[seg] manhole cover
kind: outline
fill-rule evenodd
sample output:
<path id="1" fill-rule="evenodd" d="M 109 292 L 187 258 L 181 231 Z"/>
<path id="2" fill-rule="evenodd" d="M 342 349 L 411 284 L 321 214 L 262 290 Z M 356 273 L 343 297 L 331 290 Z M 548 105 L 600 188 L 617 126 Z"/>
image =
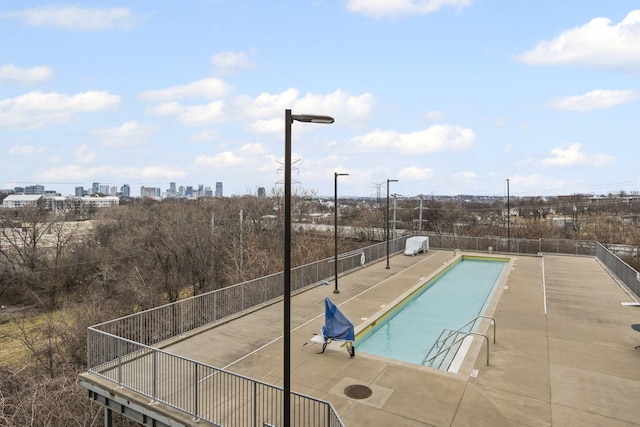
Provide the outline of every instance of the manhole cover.
<path id="1" fill-rule="evenodd" d="M 372 391 L 369 387 L 362 385 L 348 385 L 344 390 L 344 394 L 348 397 L 355 399 L 364 399 L 368 398 L 372 395 Z"/>

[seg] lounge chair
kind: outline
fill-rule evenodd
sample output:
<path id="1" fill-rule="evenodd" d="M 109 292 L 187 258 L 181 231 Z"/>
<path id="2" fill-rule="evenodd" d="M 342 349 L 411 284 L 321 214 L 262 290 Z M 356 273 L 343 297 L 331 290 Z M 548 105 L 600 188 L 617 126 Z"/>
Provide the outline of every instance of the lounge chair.
<path id="1" fill-rule="evenodd" d="M 351 357 L 355 357 L 355 350 L 354 343 L 355 339 L 354 326 L 352 322 L 346 317 L 332 301 L 328 297 L 324 299 L 325 313 L 325 322 L 321 329 L 320 334 L 315 334 L 311 339 L 312 342 L 323 344 L 322 350 L 319 354 L 324 353 L 327 346 L 331 341 L 345 341 L 347 351 Z"/>

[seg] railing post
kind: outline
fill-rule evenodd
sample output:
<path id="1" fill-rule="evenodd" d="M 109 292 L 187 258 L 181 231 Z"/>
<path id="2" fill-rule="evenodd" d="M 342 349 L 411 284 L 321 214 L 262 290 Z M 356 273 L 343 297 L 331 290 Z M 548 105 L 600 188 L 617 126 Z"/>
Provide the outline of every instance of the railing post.
<path id="1" fill-rule="evenodd" d="M 118 343 L 117 347 L 118 355 L 118 386 L 122 386 L 122 341 L 119 337 L 118 339 Z"/>
<path id="2" fill-rule="evenodd" d="M 258 399 L 257 394 L 257 382 L 253 382 L 253 426 L 256 427 L 258 426 L 257 422 L 258 416 L 257 411 L 258 413 L 257 403 Z"/>
<path id="3" fill-rule="evenodd" d="M 152 368 L 153 372 L 152 379 L 152 388 L 153 386 L 152 392 L 152 396 L 154 403 L 157 399 L 157 378 L 158 374 L 157 361 L 157 352 L 154 348 L 152 351 Z"/>
<path id="4" fill-rule="evenodd" d="M 195 400 L 194 405 L 194 411 L 196 422 L 199 418 L 199 395 L 198 390 L 199 392 L 198 385 L 199 384 L 198 377 L 198 371 L 199 363 L 194 363 L 195 373 L 194 384 L 195 388 L 194 395 Z"/>

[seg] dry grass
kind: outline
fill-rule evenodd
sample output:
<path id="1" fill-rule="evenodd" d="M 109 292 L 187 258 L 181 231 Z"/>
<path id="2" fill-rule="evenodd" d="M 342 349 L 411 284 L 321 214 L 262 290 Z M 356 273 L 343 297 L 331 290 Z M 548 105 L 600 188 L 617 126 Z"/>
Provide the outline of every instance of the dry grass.
<path id="1" fill-rule="evenodd" d="M 14 366 L 23 362 L 25 358 L 29 356 L 29 352 L 22 339 L 33 335 L 39 328 L 43 326 L 52 319 L 52 313 L 37 313 L 32 310 L 26 310 L 14 311 L 6 308 L 0 311 L 0 366 Z M 53 318 L 57 319 L 61 318 L 62 313 L 54 313 Z"/>
<path id="2" fill-rule="evenodd" d="M 26 348 L 20 340 L 16 338 L 21 332 L 20 330 L 13 320 L 3 316 L 0 319 L 0 365 L 8 366 L 17 364 L 27 356 L 28 352 Z"/>

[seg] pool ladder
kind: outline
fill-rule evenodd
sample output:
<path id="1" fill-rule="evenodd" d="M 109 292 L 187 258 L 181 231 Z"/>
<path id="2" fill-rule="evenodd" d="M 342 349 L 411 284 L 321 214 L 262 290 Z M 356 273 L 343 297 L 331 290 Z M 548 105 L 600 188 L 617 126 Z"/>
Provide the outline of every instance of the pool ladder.
<path id="1" fill-rule="evenodd" d="M 492 320 L 493 330 L 493 342 L 495 345 L 496 339 L 496 322 L 492 317 L 479 315 L 455 331 L 444 329 L 432 347 L 423 360 L 423 365 L 442 369 L 442 365 L 446 363 L 448 369 L 462 342 L 468 336 L 483 336 L 487 342 L 487 365 L 489 365 L 489 340 L 486 335 L 470 331 L 463 331 L 468 325 L 472 327 L 478 319 L 484 318 Z M 443 355 L 436 367 L 436 357 Z M 434 351 L 438 352 L 435 355 L 431 356 Z M 446 333 L 447 335 L 443 338 Z"/>

